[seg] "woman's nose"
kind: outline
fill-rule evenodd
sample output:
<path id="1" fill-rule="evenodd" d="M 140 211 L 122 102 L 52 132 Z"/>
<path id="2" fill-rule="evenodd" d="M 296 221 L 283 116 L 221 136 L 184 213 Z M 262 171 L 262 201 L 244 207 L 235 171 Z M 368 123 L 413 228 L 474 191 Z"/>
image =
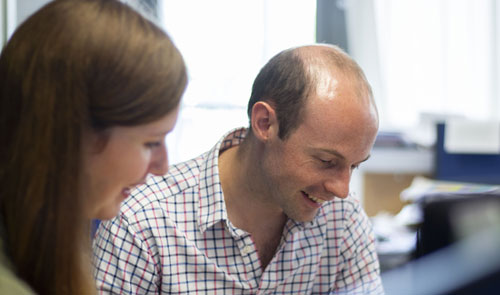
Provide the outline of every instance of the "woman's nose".
<path id="1" fill-rule="evenodd" d="M 162 146 L 155 150 L 150 164 L 150 173 L 159 176 L 166 174 L 168 170 L 168 154 L 166 144 L 163 144 Z"/>

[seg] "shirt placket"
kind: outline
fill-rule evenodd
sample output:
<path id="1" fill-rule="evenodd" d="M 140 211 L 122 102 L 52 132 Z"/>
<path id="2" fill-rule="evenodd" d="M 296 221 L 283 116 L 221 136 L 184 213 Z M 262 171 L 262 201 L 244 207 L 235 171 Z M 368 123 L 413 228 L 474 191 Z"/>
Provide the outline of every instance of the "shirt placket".
<path id="1" fill-rule="evenodd" d="M 243 263 L 240 275 L 241 277 L 241 273 L 247 283 L 253 291 L 252 292 L 254 295 L 259 287 L 260 281 L 262 274 L 262 270 L 261 265 L 256 247 L 254 242 L 250 234 L 240 229 L 236 228 L 229 223 L 228 227 L 235 241 L 236 246 L 239 250 L 241 260 Z"/>
<path id="2" fill-rule="evenodd" d="M 259 291 L 256 294 L 275 294 L 279 292 L 286 294 L 292 292 L 299 294 L 308 294 L 309 291 L 310 281 L 307 274 L 301 277 L 305 280 L 291 286 L 284 286 L 287 280 L 303 271 L 303 266 L 309 264 L 311 257 L 305 257 L 296 251 L 303 251 L 300 246 L 300 239 L 308 229 L 302 224 L 289 220 L 284 230 L 281 243 L 278 251 L 271 262 L 262 275 Z M 307 250 L 313 250 L 315 248 Z M 293 287 L 293 290 L 289 289 Z"/>

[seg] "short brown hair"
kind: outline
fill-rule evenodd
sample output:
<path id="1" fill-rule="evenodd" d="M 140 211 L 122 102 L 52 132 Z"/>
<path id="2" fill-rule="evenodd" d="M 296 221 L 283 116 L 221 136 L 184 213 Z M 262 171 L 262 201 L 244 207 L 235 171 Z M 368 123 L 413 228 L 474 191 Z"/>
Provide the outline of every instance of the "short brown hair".
<path id="1" fill-rule="evenodd" d="M 300 113 L 303 108 L 305 100 L 309 92 L 309 85 L 302 59 L 298 56 L 294 50 L 289 49 L 281 52 L 269 60 L 269 62 L 262 68 L 254 81 L 251 96 L 247 108 L 247 112 L 250 120 L 253 106 L 257 101 L 266 101 L 271 103 L 276 110 L 279 123 L 279 138 L 284 139 L 299 125 L 301 117 Z"/>

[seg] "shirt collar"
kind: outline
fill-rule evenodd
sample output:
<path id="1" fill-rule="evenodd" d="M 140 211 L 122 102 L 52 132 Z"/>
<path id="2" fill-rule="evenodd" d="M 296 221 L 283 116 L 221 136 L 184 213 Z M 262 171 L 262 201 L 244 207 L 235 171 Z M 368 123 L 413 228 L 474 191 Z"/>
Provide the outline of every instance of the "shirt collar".
<path id="1" fill-rule="evenodd" d="M 199 206 L 198 215 L 198 224 L 202 232 L 219 222 L 227 220 L 227 212 L 224 200 L 219 174 L 218 159 L 220 154 L 231 147 L 241 144 L 247 133 L 247 128 L 238 128 L 232 130 L 223 136 L 213 148 L 205 155 L 205 159 L 200 167 Z"/>
<path id="2" fill-rule="evenodd" d="M 245 138 L 248 130 L 245 128 L 236 128 L 225 134 L 207 154 L 200 168 L 199 206 L 198 217 L 198 224 L 202 232 L 219 222 L 227 220 L 227 211 L 224 200 L 219 174 L 218 159 L 220 154 L 231 147 L 241 144 Z M 322 206 L 316 216 L 311 222 L 298 222 L 291 219 L 291 224 L 295 227 L 302 229 L 312 228 L 326 224 L 326 216 Z"/>

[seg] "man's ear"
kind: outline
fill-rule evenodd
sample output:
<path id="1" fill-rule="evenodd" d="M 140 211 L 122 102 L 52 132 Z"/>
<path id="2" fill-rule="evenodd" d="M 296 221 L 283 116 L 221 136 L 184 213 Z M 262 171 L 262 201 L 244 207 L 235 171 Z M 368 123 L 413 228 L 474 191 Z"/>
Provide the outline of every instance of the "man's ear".
<path id="1" fill-rule="evenodd" d="M 259 140 L 266 141 L 270 138 L 278 135 L 278 130 L 279 126 L 274 108 L 268 103 L 263 101 L 258 101 L 253 105 L 252 109 L 251 122 L 252 132 Z"/>

